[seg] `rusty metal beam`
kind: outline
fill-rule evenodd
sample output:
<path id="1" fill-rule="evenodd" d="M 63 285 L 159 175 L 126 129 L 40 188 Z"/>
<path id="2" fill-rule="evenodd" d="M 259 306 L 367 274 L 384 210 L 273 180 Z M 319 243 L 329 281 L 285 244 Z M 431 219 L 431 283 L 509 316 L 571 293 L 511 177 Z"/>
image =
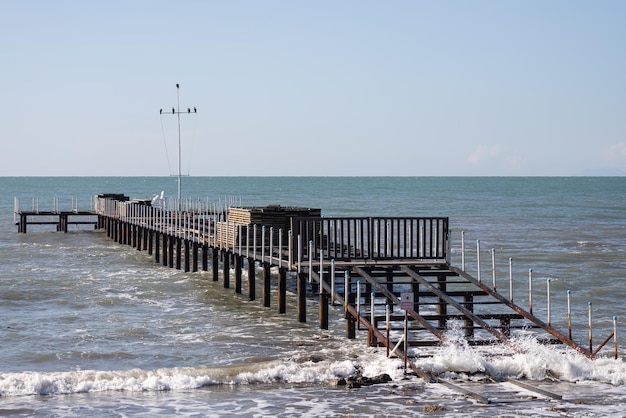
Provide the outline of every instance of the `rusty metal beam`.
<path id="1" fill-rule="evenodd" d="M 431 283 L 407 266 L 405 266 L 400 269 L 402 271 L 421 284 L 426 287 L 440 298 L 450 305 L 454 306 L 458 310 L 473 321 L 481 326 L 485 330 L 494 336 L 500 341 L 506 343 L 510 343 L 509 338 L 504 334 L 493 328 L 483 320 L 458 302 L 453 299 L 447 294 L 431 284 Z"/>
<path id="2" fill-rule="evenodd" d="M 563 343 L 569 346 L 589 358 L 595 358 L 594 353 L 581 346 L 566 336 L 537 318 L 533 315 L 527 312 L 498 293 L 494 291 L 465 272 L 456 267 L 451 267 L 450 270 L 455 272 L 469 281 L 519 314 L 556 338 Z"/>
<path id="3" fill-rule="evenodd" d="M 382 286 L 371 276 L 363 269 L 360 267 L 356 267 L 352 270 L 358 274 L 374 286 L 380 292 L 388 299 L 394 303 L 395 305 L 400 306 L 401 302 L 393 293 L 389 292 L 386 288 Z M 442 342 L 445 336 L 438 330 L 434 327 L 424 318 L 412 309 L 407 310 L 407 314 L 413 318 L 421 324 L 426 329 L 434 335 Z"/>

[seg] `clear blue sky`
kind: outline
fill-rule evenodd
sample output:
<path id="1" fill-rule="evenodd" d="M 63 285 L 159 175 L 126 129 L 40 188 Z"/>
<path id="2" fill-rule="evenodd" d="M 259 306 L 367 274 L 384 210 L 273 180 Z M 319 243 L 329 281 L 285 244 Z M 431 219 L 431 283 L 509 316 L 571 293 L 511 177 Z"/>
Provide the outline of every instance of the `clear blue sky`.
<path id="1" fill-rule="evenodd" d="M 4 1 L 0 2 L 0 46 L 2 90 L 0 97 L 0 176 L 59 175 L 77 176 L 168 175 L 177 171 L 176 118 L 171 115 L 159 116 L 159 109 L 176 105 L 176 83 L 180 83 L 180 107 L 197 107 L 198 115 L 182 116 L 183 172 L 195 176 L 252 175 L 371 175 L 434 176 L 626 174 L 626 1 L 302 1 L 280 0 L 256 1 Z"/>

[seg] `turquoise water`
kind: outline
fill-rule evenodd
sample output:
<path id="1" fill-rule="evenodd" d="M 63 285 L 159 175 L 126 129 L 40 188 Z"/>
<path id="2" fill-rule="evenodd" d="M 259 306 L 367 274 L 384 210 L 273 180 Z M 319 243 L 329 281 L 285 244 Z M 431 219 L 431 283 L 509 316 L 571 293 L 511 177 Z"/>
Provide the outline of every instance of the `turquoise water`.
<path id="1" fill-rule="evenodd" d="M 366 347 L 365 334 L 350 342 L 343 337 L 343 318 L 338 310 L 328 331 L 318 330 L 313 300 L 306 325 L 297 322 L 294 297 L 290 294 L 286 316 L 213 283 L 207 273 L 187 273 L 158 266 L 149 255 L 111 242 L 101 232 L 75 227 L 67 234 L 56 233 L 51 226 L 30 227 L 28 234 L 18 234 L 13 221 L 14 196 L 24 209 L 36 204 L 40 210 L 52 209 L 54 197 L 62 208 L 69 208 L 74 197 L 81 208 L 89 208 L 95 193 L 123 193 L 133 197 L 151 197 L 163 190 L 166 196 L 176 196 L 176 178 L 138 177 L 0 178 L 0 314 L 3 354 L 0 371 L 0 409 L 10 415 L 22 412 L 44 415 L 152 415 L 156 413 L 194 416 L 211 415 L 263 416 L 270 415 L 346 416 L 368 414 L 421 414 L 427 402 L 446 404 L 450 414 L 461 411 L 478 416 L 521 413 L 528 406 L 538 415 L 553 416 L 546 404 L 504 404 L 487 409 L 418 379 L 404 380 L 396 362 L 386 359 L 384 353 Z M 468 272 L 476 274 L 476 240 L 480 240 L 482 270 L 491 277 L 490 248 L 496 248 L 498 288 L 508 290 L 508 257 L 514 259 L 514 298 L 522 307 L 528 301 L 528 269 L 533 269 L 535 314 L 546 315 L 546 279 L 551 279 L 552 322 L 565 329 L 566 292 L 570 289 L 576 341 L 587 341 L 587 301 L 593 301 L 594 338 L 598 343 L 612 331 L 612 315 L 623 316 L 626 285 L 626 178 L 576 177 L 550 178 L 266 177 L 184 177 L 182 195 L 223 204 L 234 199 L 245 205 L 274 205 L 320 207 L 324 216 L 446 216 L 450 217 L 453 264 L 461 264 L 461 234 L 463 230 Z M 456 376 L 491 363 L 501 374 L 541 381 L 557 373 L 564 381 L 558 387 L 572 402 L 557 405 L 572 414 L 615 414 L 626 399 L 626 373 L 622 360 L 589 363 L 553 348 L 529 348 L 529 356 L 488 363 L 491 354 L 444 346 L 422 362 L 423 366 Z M 384 371 L 394 375 L 394 385 L 354 391 L 346 403 L 346 391 L 326 387 L 327 380 L 353 372 L 358 366 L 374 373 Z M 597 402 L 576 403 L 585 384 L 600 395 Z M 626 346 L 618 339 L 622 353 Z"/>

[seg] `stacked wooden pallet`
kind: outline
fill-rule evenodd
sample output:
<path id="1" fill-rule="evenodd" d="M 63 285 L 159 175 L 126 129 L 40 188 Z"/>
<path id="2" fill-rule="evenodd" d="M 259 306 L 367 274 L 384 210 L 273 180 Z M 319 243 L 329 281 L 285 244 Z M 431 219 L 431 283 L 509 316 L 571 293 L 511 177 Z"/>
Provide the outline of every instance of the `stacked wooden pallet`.
<path id="1" fill-rule="evenodd" d="M 237 230 L 239 225 L 245 226 L 249 224 L 250 230 L 248 235 L 253 241 L 252 226 L 257 224 L 257 243 L 261 246 L 262 234 L 262 226 L 266 226 L 265 244 L 269 245 L 270 233 L 269 229 L 273 227 L 274 231 L 273 236 L 273 242 L 276 247 L 279 242 L 279 232 L 282 228 L 283 236 L 283 241 L 286 245 L 288 232 L 291 228 L 291 219 L 297 217 L 321 217 L 321 209 L 272 205 L 263 207 L 232 207 L 228 209 L 228 222 L 234 230 L 232 236 L 229 232 L 229 238 L 228 243 L 232 246 L 235 242 L 238 246 Z M 242 245 L 246 245 L 245 237 L 246 233 L 242 231 Z"/>
<path id="2" fill-rule="evenodd" d="M 317 209 L 297 207 L 286 207 L 278 205 L 273 205 L 264 207 L 253 207 L 229 208 L 228 213 L 228 221 L 244 225 L 264 225 L 267 227 L 274 227 L 274 229 L 280 229 L 287 230 L 291 228 L 291 219 L 295 217 L 317 217 L 321 216 L 321 209 Z"/>
<path id="3" fill-rule="evenodd" d="M 238 245 L 238 224 L 231 222 L 216 222 L 216 228 L 215 232 L 216 236 L 215 239 L 218 245 L 227 247 L 232 248 Z"/>

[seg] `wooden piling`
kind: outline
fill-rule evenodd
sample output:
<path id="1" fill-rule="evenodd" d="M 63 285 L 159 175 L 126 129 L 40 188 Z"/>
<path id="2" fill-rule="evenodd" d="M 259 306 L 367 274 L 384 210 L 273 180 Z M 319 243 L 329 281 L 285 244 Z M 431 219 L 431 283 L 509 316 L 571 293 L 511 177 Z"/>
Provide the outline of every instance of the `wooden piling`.
<path id="1" fill-rule="evenodd" d="M 327 281 L 321 270 L 320 273 L 320 277 L 319 300 L 319 323 L 320 329 L 328 330 L 329 318 L 329 306 L 329 300 L 328 293 L 324 286 Z"/>
<path id="2" fill-rule="evenodd" d="M 297 303 L 298 317 L 298 321 L 302 323 L 306 323 L 306 299 L 307 279 L 307 275 L 303 272 L 299 272 L 297 275 Z"/>
<path id="3" fill-rule="evenodd" d="M 151 243 L 152 237 L 152 230 L 146 227 L 142 226 L 143 232 L 142 237 L 143 235 L 143 249 L 148 251 L 148 254 L 151 255 L 152 253 L 152 247 Z"/>
<path id="4" fill-rule="evenodd" d="M 182 255 L 182 239 L 178 237 L 175 238 L 176 244 L 176 269 L 179 270 L 181 269 Z"/>
<path id="5" fill-rule="evenodd" d="M 255 261 L 253 257 L 247 258 L 248 268 L 248 288 L 249 300 L 252 301 L 256 299 L 256 280 Z"/>
<path id="6" fill-rule="evenodd" d="M 230 288 L 230 253 L 226 251 L 222 252 L 223 275 L 223 287 L 226 288 Z"/>
<path id="7" fill-rule="evenodd" d="M 287 275 L 286 270 L 283 266 L 279 268 L 278 283 L 278 305 L 280 314 L 286 314 L 286 287 Z"/>
<path id="8" fill-rule="evenodd" d="M 351 291 L 350 279 L 348 276 L 346 279 L 347 286 L 345 286 L 344 298 L 347 302 L 345 312 L 346 337 L 349 339 L 356 339 L 356 318 L 348 312 L 348 306 L 354 306 L 356 300 L 354 292 Z"/>
<path id="9" fill-rule="evenodd" d="M 169 247 L 169 238 L 168 234 L 164 233 L 161 234 L 162 240 L 162 263 L 163 267 L 168 265 L 169 255 L 169 251 L 168 253 Z"/>
<path id="10" fill-rule="evenodd" d="M 195 240 L 192 244 L 192 271 L 197 273 L 198 269 L 198 253 L 199 245 Z"/>
<path id="11" fill-rule="evenodd" d="M 270 274 L 271 266 L 269 263 L 263 263 L 264 280 L 263 285 L 263 299 L 264 307 L 271 307 L 270 299 L 271 301 L 271 278 Z"/>
<path id="12" fill-rule="evenodd" d="M 168 264 L 170 268 L 174 268 L 174 259 L 175 257 L 174 253 L 175 243 L 175 237 L 172 235 L 168 235 Z"/>
<path id="13" fill-rule="evenodd" d="M 242 269 L 244 257 L 239 255 L 236 255 L 234 259 L 235 277 L 235 293 L 237 294 L 241 294 L 242 292 Z"/>
<path id="14" fill-rule="evenodd" d="M 139 226 L 138 228 L 137 226 L 137 232 L 136 247 L 137 251 L 142 251 L 143 239 L 143 227 Z"/>
<path id="15" fill-rule="evenodd" d="M 152 229 L 148 229 L 147 232 L 148 232 L 147 236 L 148 252 L 149 255 L 153 255 L 154 249 L 154 239 L 155 235 L 158 235 Z"/>
<path id="16" fill-rule="evenodd" d="M 209 247 L 207 243 L 203 243 L 202 246 L 202 271 L 208 271 L 208 257 Z"/>
<path id="17" fill-rule="evenodd" d="M 155 233 L 154 231 L 154 251 L 155 261 L 156 263 L 160 263 L 160 234 L 157 230 Z"/>
<path id="18" fill-rule="evenodd" d="M 446 318 L 447 314 L 447 303 L 443 299 L 439 298 L 438 300 L 437 311 L 438 315 L 440 315 L 440 319 L 438 321 L 438 326 L 440 330 L 445 330 L 447 326 L 447 322 Z M 446 277 L 443 275 L 438 275 L 437 278 L 437 283 L 440 290 L 445 293 L 447 288 Z"/>
<path id="19" fill-rule="evenodd" d="M 187 239 L 183 239 L 184 257 L 184 271 L 189 273 L 190 269 L 190 260 L 190 241 Z"/>
<path id="20" fill-rule="evenodd" d="M 215 282 L 219 280 L 218 274 L 219 270 L 219 251 L 216 247 L 211 249 L 212 257 L 212 280 Z"/>

